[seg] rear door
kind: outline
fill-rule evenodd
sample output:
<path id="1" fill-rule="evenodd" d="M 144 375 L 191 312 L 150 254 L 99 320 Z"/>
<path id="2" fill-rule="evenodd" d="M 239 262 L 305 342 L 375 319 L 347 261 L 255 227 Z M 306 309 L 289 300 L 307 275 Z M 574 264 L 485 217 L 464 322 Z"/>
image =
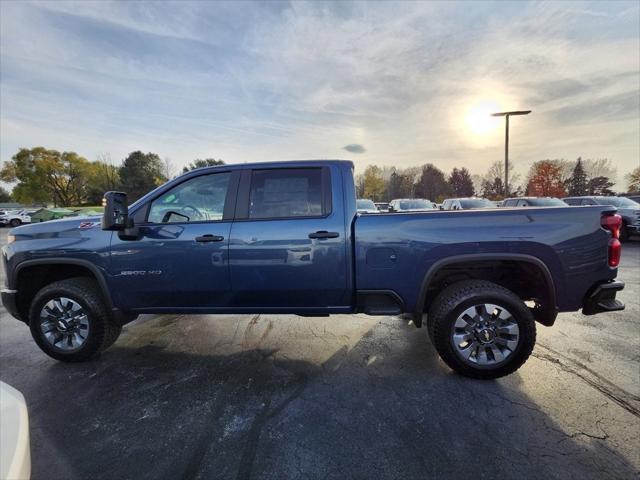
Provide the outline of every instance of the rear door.
<path id="1" fill-rule="evenodd" d="M 230 233 L 229 259 L 234 306 L 247 309 L 270 308 L 281 311 L 310 309 L 322 311 L 325 307 L 349 305 L 347 282 L 347 251 L 340 171 L 326 166 L 246 169 L 241 176 L 235 219 Z"/>

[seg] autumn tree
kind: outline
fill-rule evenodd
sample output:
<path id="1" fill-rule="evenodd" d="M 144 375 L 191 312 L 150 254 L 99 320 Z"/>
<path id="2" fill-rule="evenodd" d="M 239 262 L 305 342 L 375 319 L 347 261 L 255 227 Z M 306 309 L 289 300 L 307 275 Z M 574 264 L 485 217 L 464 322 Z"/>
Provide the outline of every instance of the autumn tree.
<path id="1" fill-rule="evenodd" d="M 119 168 L 113 164 L 109 153 L 99 154 L 97 160 L 91 163 L 90 170 L 90 177 L 88 182 L 86 203 L 90 205 L 100 205 L 105 192 L 119 189 Z"/>
<path id="2" fill-rule="evenodd" d="M 432 164 L 429 163 L 423 166 L 420 178 L 415 187 L 415 192 L 416 196 L 438 202 L 442 200 L 449 195 L 451 191 L 444 174 L 441 170 Z"/>
<path id="3" fill-rule="evenodd" d="M 585 171 L 582 163 L 582 159 L 579 157 L 577 160 L 576 164 L 570 177 L 566 183 L 568 194 L 571 196 L 585 196 L 588 192 L 588 179 L 586 171 Z"/>
<path id="4" fill-rule="evenodd" d="M 453 196 L 458 197 L 471 197 L 475 195 L 475 191 L 472 178 L 468 170 L 464 167 L 460 169 L 454 168 L 453 169 L 448 179 L 448 183 L 450 187 Z"/>
<path id="5" fill-rule="evenodd" d="M 18 182 L 13 191 L 14 200 L 25 203 L 41 203 L 52 202 L 56 205 L 62 205 L 67 206 L 81 204 L 85 197 L 88 179 L 90 175 L 90 163 L 83 157 L 74 152 L 61 152 L 40 147 L 30 149 L 22 148 L 13 156 L 11 161 L 5 163 L 0 173 L 0 179 L 9 182 Z"/>
<path id="6" fill-rule="evenodd" d="M 543 160 L 534 163 L 531 168 L 527 185 L 527 194 L 533 196 L 539 196 L 562 197 L 567 195 L 564 186 L 562 171 L 562 165 L 555 161 L 551 160 Z"/>
<path id="7" fill-rule="evenodd" d="M 183 167 L 183 173 L 187 172 L 194 169 L 213 166 L 223 165 L 226 163 L 220 159 L 209 158 L 204 159 L 197 159 L 192 162 L 188 165 Z"/>
<path id="8" fill-rule="evenodd" d="M 500 161 L 494 161 L 480 181 L 482 196 L 494 200 L 502 200 L 508 194 L 513 195 L 517 195 L 522 193 L 520 188 L 515 186 L 520 182 L 520 175 L 516 173 L 513 167 L 513 161 L 509 177 L 509 192 L 505 192 L 505 175 L 504 164 Z"/>
<path id="9" fill-rule="evenodd" d="M 386 192 L 385 183 L 380 168 L 373 165 L 369 165 L 364 172 L 363 180 L 363 197 L 375 201 L 380 201 L 384 199 Z"/>
<path id="10" fill-rule="evenodd" d="M 628 185 L 627 189 L 628 193 L 633 193 L 637 194 L 640 193 L 640 167 L 636 167 L 635 169 L 625 176 L 625 180 L 627 181 Z"/>

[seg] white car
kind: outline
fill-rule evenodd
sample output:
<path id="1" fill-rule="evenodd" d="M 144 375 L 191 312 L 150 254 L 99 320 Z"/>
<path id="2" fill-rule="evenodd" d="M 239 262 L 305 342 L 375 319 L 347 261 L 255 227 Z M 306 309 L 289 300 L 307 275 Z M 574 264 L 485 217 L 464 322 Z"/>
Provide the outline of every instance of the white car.
<path id="1" fill-rule="evenodd" d="M 358 213 L 370 214 L 379 213 L 378 209 L 372 200 L 366 199 L 357 199 L 356 204 Z"/>
<path id="2" fill-rule="evenodd" d="M 4 382 L 0 382 L 0 479 L 6 480 L 21 479 L 30 479 L 31 464 L 28 414 L 24 396 L 17 390 Z"/>
<path id="3" fill-rule="evenodd" d="M 31 219 L 30 215 L 31 211 L 23 210 L 8 212 L 3 215 L 0 215 L 0 225 L 8 225 L 12 227 L 16 227 L 26 223 L 31 223 Z"/>

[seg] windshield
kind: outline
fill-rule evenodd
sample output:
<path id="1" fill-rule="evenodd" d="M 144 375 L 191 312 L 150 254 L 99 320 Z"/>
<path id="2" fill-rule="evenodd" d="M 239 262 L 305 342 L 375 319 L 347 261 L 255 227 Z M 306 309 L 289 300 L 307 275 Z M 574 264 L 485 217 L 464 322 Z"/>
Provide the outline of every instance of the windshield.
<path id="1" fill-rule="evenodd" d="M 494 203 L 486 199 L 466 199 L 464 200 L 460 200 L 460 203 L 463 209 L 484 208 L 491 208 L 496 207 Z"/>
<path id="2" fill-rule="evenodd" d="M 365 199 L 360 199 L 356 201 L 357 205 L 357 209 L 362 210 L 370 209 L 371 210 L 375 210 L 377 209 L 373 201 Z"/>
<path id="3" fill-rule="evenodd" d="M 432 203 L 426 200 L 420 199 L 414 199 L 412 200 L 403 200 L 399 202 L 401 211 L 402 210 L 428 209 L 432 209 L 433 207 Z"/>
<path id="4" fill-rule="evenodd" d="M 625 197 L 599 197 L 595 199 L 598 204 L 605 205 L 610 205 L 622 208 L 640 208 L 640 204 L 632 200 Z"/>
<path id="5" fill-rule="evenodd" d="M 528 199 L 529 204 L 532 206 L 567 206 L 567 204 L 561 200 L 556 198 L 537 198 L 533 199 Z"/>

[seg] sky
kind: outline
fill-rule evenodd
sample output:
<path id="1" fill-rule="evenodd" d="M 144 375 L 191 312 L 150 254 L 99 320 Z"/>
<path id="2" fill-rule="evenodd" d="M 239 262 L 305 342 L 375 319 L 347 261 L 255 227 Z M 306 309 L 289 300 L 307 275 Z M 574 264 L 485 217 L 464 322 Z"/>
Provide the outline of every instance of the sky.
<path id="1" fill-rule="evenodd" d="M 344 158 L 353 160 L 359 172 L 368 164 L 407 167 L 430 162 L 447 171 L 457 165 L 482 175 L 492 162 L 503 159 L 504 132 L 501 120 L 488 116 L 494 110 L 532 109 L 531 115 L 511 119 L 510 157 L 517 171 L 524 175 L 533 161 L 549 158 L 610 158 L 617 168 L 620 185 L 625 174 L 640 164 L 640 2 L 356 2 L 178 2 L 31 2 L 1 1 L 0 6 L 0 158 L 6 162 L 21 147 L 43 146 L 62 151 L 75 151 L 91 160 L 107 152 L 117 164 L 132 150 L 152 151 L 171 161 L 177 169 L 196 158 L 220 158 L 229 163 L 316 158 Z"/>

